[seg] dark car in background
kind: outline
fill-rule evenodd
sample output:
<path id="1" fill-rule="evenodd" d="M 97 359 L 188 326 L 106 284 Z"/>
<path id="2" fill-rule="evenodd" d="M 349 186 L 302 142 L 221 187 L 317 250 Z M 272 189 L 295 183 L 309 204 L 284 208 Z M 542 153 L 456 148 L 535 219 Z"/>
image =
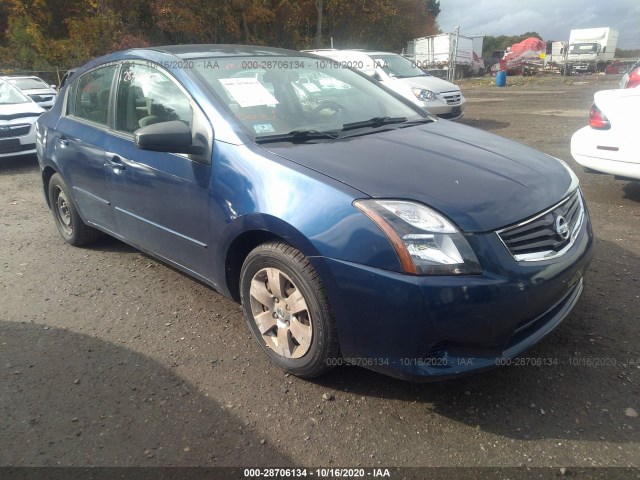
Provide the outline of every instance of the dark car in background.
<path id="1" fill-rule="evenodd" d="M 629 67 L 621 79 L 620 84 L 620 88 L 634 88 L 640 86 L 640 59 Z"/>
<path id="2" fill-rule="evenodd" d="M 426 380 L 449 378 L 489 368 L 530 348 L 554 329 L 571 311 L 583 291 L 584 275 L 591 257 L 592 234 L 589 216 L 575 175 L 564 162 L 503 138 L 437 118 L 364 75 L 323 58 L 292 51 L 250 46 L 188 45 L 129 50 L 105 56 L 76 71 L 53 108 L 38 120 L 38 154 L 45 196 L 61 235 L 71 245 L 85 245 L 106 233 L 156 257 L 242 303 L 249 328 L 263 351 L 276 364 L 297 376 L 314 377 L 345 361 L 405 379 Z"/>

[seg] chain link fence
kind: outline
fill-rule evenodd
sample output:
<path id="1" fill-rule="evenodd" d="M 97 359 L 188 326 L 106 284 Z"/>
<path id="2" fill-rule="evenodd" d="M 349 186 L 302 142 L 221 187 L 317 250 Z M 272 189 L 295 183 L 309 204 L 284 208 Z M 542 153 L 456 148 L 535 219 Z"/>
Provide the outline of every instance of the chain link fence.
<path id="1" fill-rule="evenodd" d="M 58 68 L 46 70 L 20 70 L 4 68 L 0 67 L 0 76 L 37 76 L 49 84 L 59 86 L 62 78 L 69 69 L 60 69 Z"/>

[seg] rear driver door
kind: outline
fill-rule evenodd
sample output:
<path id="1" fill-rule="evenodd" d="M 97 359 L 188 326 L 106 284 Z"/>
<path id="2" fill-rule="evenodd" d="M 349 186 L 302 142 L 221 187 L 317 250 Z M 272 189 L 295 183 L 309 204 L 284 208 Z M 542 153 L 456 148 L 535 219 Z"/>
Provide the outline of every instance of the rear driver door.
<path id="1" fill-rule="evenodd" d="M 109 108 L 112 85 L 117 68 L 114 64 L 92 70 L 77 79 L 69 88 L 65 105 L 65 113 L 59 120 L 53 137 L 55 157 L 59 168 L 68 185 L 72 188 L 74 198 L 83 220 L 117 236 L 117 232 L 104 169 L 104 151 L 109 122 L 110 109 Z"/>

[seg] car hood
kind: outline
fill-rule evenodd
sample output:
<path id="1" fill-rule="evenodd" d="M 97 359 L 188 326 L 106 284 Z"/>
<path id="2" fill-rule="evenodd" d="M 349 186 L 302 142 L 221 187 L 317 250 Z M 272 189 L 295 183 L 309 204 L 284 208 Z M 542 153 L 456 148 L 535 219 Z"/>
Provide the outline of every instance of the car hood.
<path id="1" fill-rule="evenodd" d="M 18 104 L 0 104 L 0 119 L 4 120 L 8 119 L 24 117 L 36 117 L 43 113 L 45 110 L 37 104 L 32 101 Z"/>
<path id="2" fill-rule="evenodd" d="M 477 129 L 441 120 L 432 123 L 333 141 L 299 144 L 281 143 L 262 146 L 271 152 L 342 182 L 372 197 L 415 200 L 433 208 L 448 216 L 465 232 L 488 232 L 518 222 L 544 210 L 562 199 L 576 186 L 574 178 L 566 166 L 556 159 L 523 145 Z"/>
<path id="3" fill-rule="evenodd" d="M 415 87 L 423 89 L 427 89 L 435 93 L 439 93 L 455 91 L 460 91 L 460 89 L 457 85 L 442 79 L 432 76 L 426 76 L 422 77 L 413 77 L 398 79 L 411 87 Z"/>

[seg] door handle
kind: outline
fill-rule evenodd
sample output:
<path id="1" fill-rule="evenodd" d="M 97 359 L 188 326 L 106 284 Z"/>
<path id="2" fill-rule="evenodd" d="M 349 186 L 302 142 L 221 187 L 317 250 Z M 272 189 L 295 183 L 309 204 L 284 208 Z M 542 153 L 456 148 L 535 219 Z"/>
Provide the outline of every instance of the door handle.
<path id="1" fill-rule="evenodd" d="M 126 167 L 121 158 L 117 155 L 111 155 L 113 156 L 108 156 L 105 163 L 105 167 L 109 167 L 115 170 L 119 170 L 121 171 L 126 169 Z"/>
<path id="2" fill-rule="evenodd" d="M 60 144 L 63 146 L 67 146 L 69 145 L 69 141 L 63 136 L 62 135 L 59 139 Z"/>

